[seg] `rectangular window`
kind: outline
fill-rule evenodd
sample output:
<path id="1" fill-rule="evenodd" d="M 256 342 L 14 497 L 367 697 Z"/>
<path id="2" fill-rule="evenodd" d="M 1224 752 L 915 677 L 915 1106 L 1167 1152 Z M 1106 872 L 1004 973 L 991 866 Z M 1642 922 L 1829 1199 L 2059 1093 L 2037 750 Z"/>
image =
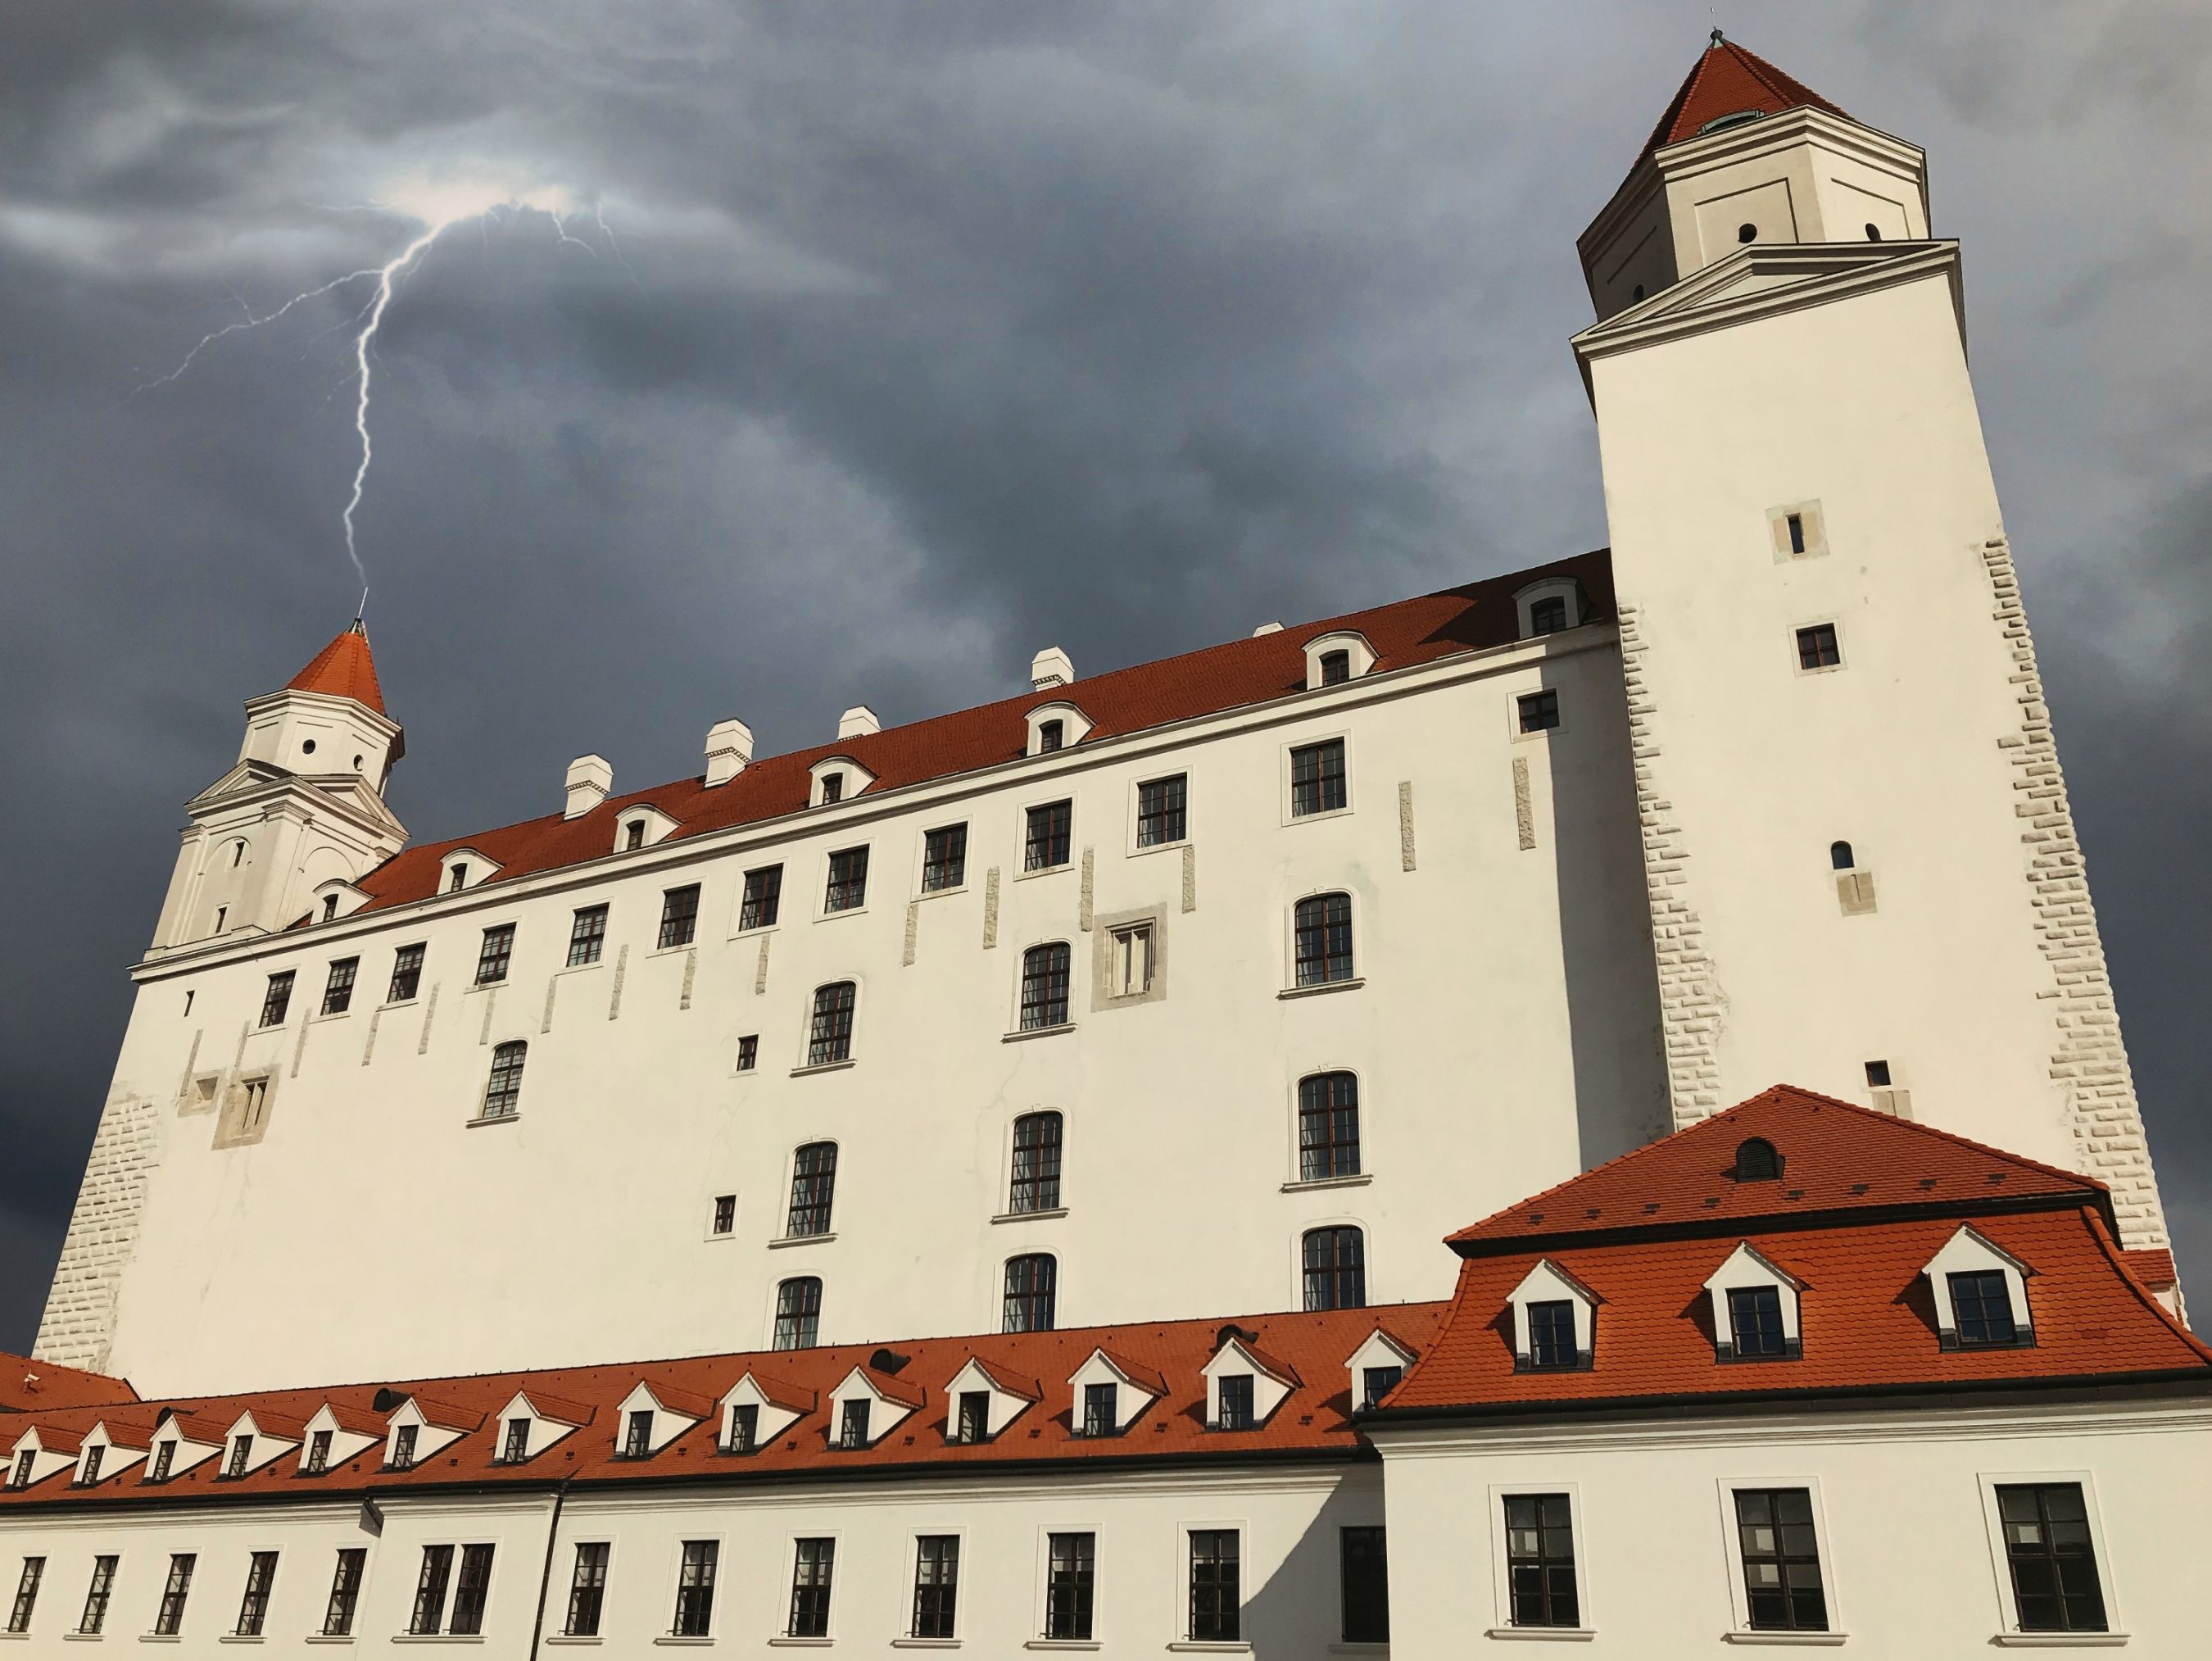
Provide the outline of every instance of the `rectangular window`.
<path id="1" fill-rule="evenodd" d="M 1341 1634 L 1344 1643 L 1387 1643 L 1389 1637 L 1386 1530 L 1382 1525 L 1340 1528 Z"/>
<path id="2" fill-rule="evenodd" d="M 169 1568 L 153 1629 L 156 1636 L 174 1636 L 179 1634 L 197 1559 L 194 1554 L 175 1554 L 171 1556 Z"/>
<path id="3" fill-rule="evenodd" d="M 393 970 L 387 995 L 387 1003 L 398 1003 L 410 1001 L 417 995 L 427 948 L 425 945 L 416 944 L 398 948 L 395 953 Z"/>
<path id="4" fill-rule="evenodd" d="M 1152 989 L 1155 963 L 1155 924 L 1148 922 L 1111 931 L 1109 938 L 1109 995 L 1118 998 L 1139 996 Z"/>
<path id="5" fill-rule="evenodd" d="M 1758 1629 L 1826 1631 L 1825 1596 L 1809 1490 L 1800 1488 L 1776 1489 L 1737 1489 L 1734 1495 L 1750 1628 Z"/>
<path id="6" fill-rule="evenodd" d="M 779 864 L 746 872 L 738 920 L 739 930 L 748 930 L 774 926 L 779 915 L 782 866 Z"/>
<path id="7" fill-rule="evenodd" d="M 264 1028 L 281 1025 L 286 1017 L 295 977 L 295 971 L 286 970 L 269 976 L 258 1025 Z"/>
<path id="8" fill-rule="evenodd" d="M 2020 1629 L 2024 1632 L 2104 1632 L 2108 1627 L 2083 1492 L 2078 1482 L 1997 1485 L 1996 1494 Z"/>
<path id="9" fill-rule="evenodd" d="M 1092 1637 L 1095 1584 L 1095 1535 L 1085 1533 L 1052 1533 L 1048 1537 L 1048 1557 L 1044 1637 L 1054 1640 L 1088 1642 Z"/>
<path id="10" fill-rule="evenodd" d="M 528 1457 L 531 1421 L 527 1416 L 518 1416 L 507 1421 L 500 1457 L 501 1463 L 519 1463 L 526 1462 Z"/>
<path id="11" fill-rule="evenodd" d="M 960 1541 L 957 1536 L 924 1536 L 917 1538 L 914 1614 L 910 1636 L 926 1639 L 951 1639 L 955 1637 L 959 1565 Z"/>
<path id="12" fill-rule="evenodd" d="M 480 986 L 497 984 L 507 980 L 510 970 L 516 925 L 509 923 L 485 928 L 483 933 L 474 983 Z"/>
<path id="13" fill-rule="evenodd" d="M 608 921 L 608 905 L 602 904 L 579 909 L 574 913 L 571 938 L 567 956 L 567 966 L 572 968 L 597 964 L 601 958 Z"/>
<path id="14" fill-rule="evenodd" d="M 1299 1082 L 1300 1180 L 1312 1182 L 1353 1177 L 1361 1173 L 1360 1134 L 1356 1075 L 1346 1071 L 1310 1075 Z"/>
<path id="15" fill-rule="evenodd" d="M 658 948 L 665 950 L 691 945 L 696 937 L 700 889 L 696 884 L 665 891 L 658 937 Z"/>
<path id="16" fill-rule="evenodd" d="M 254 1436 L 243 1433 L 232 1439 L 229 1459 L 224 1474 L 227 1478 L 239 1478 L 246 1474 L 253 1446 Z"/>
<path id="17" fill-rule="evenodd" d="M 957 1408 L 957 1426 L 955 1440 L 960 1444 L 978 1445 L 988 1439 L 990 1395 L 988 1391 L 967 1391 L 960 1393 Z"/>
<path id="18" fill-rule="evenodd" d="M 817 1276 L 794 1278 L 780 1283 L 772 1347 L 779 1351 L 810 1349 L 817 1342 L 822 1283 Z"/>
<path id="19" fill-rule="evenodd" d="M 718 1541 L 684 1541 L 672 1635 L 681 1637 L 705 1637 L 710 1634 L 713 1601 L 719 1554 Z"/>
<path id="20" fill-rule="evenodd" d="M 926 831 L 921 891 L 926 893 L 957 888 L 964 884 L 967 825 L 963 824 Z"/>
<path id="21" fill-rule="evenodd" d="M 1334 983 L 1355 979 L 1351 903 L 1348 893 L 1336 892 L 1299 900 L 1294 910 L 1295 985 L 1304 987 Z"/>
<path id="22" fill-rule="evenodd" d="M 755 1450 L 757 1438 L 758 1407 L 757 1403 L 742 1403 L 732 1406 L 731 1425 L 729 1451 L 734 1453 L 750 1453 Z"/>
<path id="23" fill-rule="evenodd" d="M 832 1538 L 803 1538 L 795 1542 L 793 1591 L 787 1635 L 796 1638 L 828 1637 L 836 1543 Z"/>
<path id="24" fill-rule="evenodd" d="M 1291 750 L 1291 816 L 1304 817 L 1344 809 L 1348 802 L 1345 745 L 1340 739 Z"/>
<path id="25" fill-rule="evenodd" d="M 258 1637 L 262 1633 L 279 1555 L 273 1551 L 256 1551 L 250 1555 L 248 1573 L 235 1631 L 239 1637 Z"/>
<path id="26" fill-rule="evenodd" d="M 78 1486 L 90 1486 L 97 1483 L 105 1452 L 105 1445 L 95 1444 L 86 1450 L 76 1480 Z"/>
<path id="27" fill-rule="evenodd" d="M 793 1184 L 786 1232 L 788 1238 L 812 1238 L 830 1232 L 838 1149 L 836 1143 L 811 1143 L 795 1151 Z"/>
<path id="28" fill-rule="evenodd" d="M 1023 1115 L 1015 1121 L 1009 1202 L 1011 1213 L 1022 1214 L 1059 1209 L 1061 1202 L 1060 1190 L 1063 1120 L 1058 1111 L 1047 1111 Z"/>
<path id="29" fill-rule="evenodd" d="M 837 1445 L 845 1450 L 865 1450 L 868 1445 L 872 1402 L 865 1397 L 847 1398 L 842 1404 Z"/>
<path id="30" fill-rule="evenodd" d="M 1113 1436 L 1118 1426 L 1118 1388 L 1116 1383 L 1110 1382 L 1086 1384 L 1084 1393 L 1081 1433 L 1087 1437 Z"/>
<path id="31" fill-rule="evenodd" d="M 102 1631 L 108 1604 L 111 1597 L 118 1560 L 114 1555 L 96 1555 L 78 1631 L 86 1634 L 98 1634 Z"/>
<path id="32" fill-rule="evenodd" d="M 1522 734 L 1556 729 L 1561 725 L 1558 691 L 1547 689 L 1519 697 L 1516 701 L 1518 729 Z"/>
<path id="33" fill-rule="evenodd" d="M 651 1453 L 654 1415 L 651 1409 L 632 1410 L 627 1416 L 624 1440 L 620 1457 L 631 1459 L 645 1458 Z"/>
<path id="34" fill-rule="evenodd" d="M 823 1066 L 849 1060 L 856 994 L 856 983 L 848 981 L 823 986 L 816 990 L 806 1062 L 808 1066 Z"/>
<path id="35" fill-rule="evenodd" d="M 1534 636 L 1562 631 L 1568 627 L 1566 601 L 1564 596 L 1553 595 L 1532 601 L 1529 607 L 1530 635 Z"/>
<path id="36" fill-rule="evenodd" d="M 1351 656 L 1348 650 L 1334 650 L 1320 654 L 1321 685 L 1328 686 L 1347 683 L 1351 678 Z"/>
<path id="37" fill-rule="evenodd" d="M 1159 846 L 1183 841 L 1186 837 L 1187 776 L 1180 774 L 1138 784 L 1138 847 Z"/>
<path id="38" fill-rule="evenodd" d="M 1251 1374 L 1225 1375 L 1218 1380 L 1218 1428 L 1224 1431 L 1246 1430 L 1253 1427 L 1255 1421 L 1254 1380 Z"/>
<path id="39" fill-rule="evenodd" d="M 442 1622 L 454 1548 L 449 1544 L 425 1545 L 408 1631 L 412 1635 L 429 1635 L 440 1632 Z"/>
<path id="40" fill-rule="evenodd" d="M 481 1634 L 494 1555 L 494 1546 L 489 1542 L 463 1545 L 448 1632 L 456 1636 L 476 1636 Z"/>
<path id="41" fill-rule="evenodd" d="M 19 1488 L 29 1486 L 36 1459 L 36 1450 L 26 1448 L 19 1455 L 9 1486 Z"/>
<path id="42" fill-rule="evenodd" d="M 170 1474 L 176 1443 L 172 1439 L 161 1441 L 155 1449 L 149 1480 L 156 1483 L 167 1481 Z"/>
<path id="43" fill-rule="evenodd" d="M 1065 724 L 1063 721 L 1055 719 L 1044 721 L 1038 725 L 1037 753 L 1042 754 L 1055 752 L 1062 749 L 1065 743 Z"/>
<path id="44" fill-rule="evenodd" d="M 324 1636 L 350 1636 L 365 1570 L 366 1548 L 348 1548 L 338 1549 L 322 1632 Z"/>
<path id="45" fill-rule="evenodd" d="M 1570 1499 L 1565 1494 L 1506 1496 L 1504 1500 L 1511 1622 L 1516 1627 L 1575 1628 L 1580 1625 Z"/>
<path id="46" fill-rule="evenodd" d="M 1235 1530 L 1205 1530 L 1189 1531 L 1189 1639 L 1194 1642 L 1238 1642 L 1241 1638 L 1240 1537 Z"/>
<path id="47" fill-rule="evenodd" d="M 1362 1378 L 1362 1407 L 1370 1409 L 1377 1406 L 1382 1399 L 1402 1378 L 1404 1368 L 1393 1365 L 1363 1368 Z"/>
<path id="48" fill-rule="evenodd" d="M 330 964 L 325 995 L 321 1005 L 321 1014 L 336 1015 L 349 1011 L 357 977 L 360 958 L 354 957 L 334 961 Z"/>
<path id="49" fill-rule="evenodd" d="M 1730 1288 L 1728 1296 L 1732 1353 L 1738 1359 L 1782 1357 L 1789 1352 L 1784 1329 L 1779 1288 L 1772 1286 Z"/>
<path id="50" fill-rule="evenodd" d="M 326 1471 L 334 1434 L 331 1430 L 319 1430 L 313 1433 L 311 1438 L 306 1463 L 307 1473 L 312 1475 L 323 1474 Z"/>
<path id="51" fill-rule="evenodd" d="M 745 1035 L 739 1038 L 735 1070 L 741 1072 L 755 1070 L 757 1063 L 758 1035 Z"/>
<path id="52" fill-rule="evenodd" d="M 599 1635 L 610 1548 L 608 1542 L 586 1542 L 577 1545 L 563 1634 L 573 1637 L 595 1637 Z"/>
<path id="53" fill-rule="evenodd" d="M 1833 624 L 1820 624 L 1796 630 L 1796 637 L 1801 668 L 1808 671 L 1838 666 L 1841 663 L 1838 632 Z"/>
<path id="54" fill-rule="evenodd" d="M 1024 871 L 1038 871 L 1064 866 L 1070 861 L 1072 843 L 1072 800 L 1061 800 L 1027 809 L 1024 861 Z"/>
<path id="55" fill-rule="evenodd" d="M 412 1423 L 398 1427 L 394 1432 L 390 1459 L 392 1468 L 397 1469 L 410 1469 L 415 1463 L 415 1453 L 419 1427 Z"/>
<path id="56" fill-rule="evenodd" d="M 1962 1347 L 2014 1345 L 2019 1339 L 2006 1278 L 2002 1270 L 1954 1272 L 1947 1276 L 1954 1311 L 1958 1343 Z"/>
<path id="57" fill-rule="evenodd" d="M 714 1205 L 712 1232 L 715 1236 L 726 1236 L 733 1232 L 737 1202 L 737 1196 L 732 1194 L 716 1196 Z"/>
<path id="58" fill-rule="evenodd" d="M 860 909 L 865 904 L 870 849 L 861 847 L 832 852 L 829 857 L 829 870 L 823 909 L 825 913 L 835 913 Z"/>
<path id="59" fill-rule="evenodd" d="M 1574 1303 L 1570 1299 L 1529 1303 L 1528 1306 L 1530 1366 L 1534 1368 L 1574 1368 L 1580 1360 L 1575 1331 Z"/>
<path id="60" fill-rule="evenodd" d="M 1073 952 L 1066 943 L 1053 943 L 1028 949 L 1024 954 L 1019 1027 L 1025 1031 L 1066 1025 L 1069 1020 L 1069 995 Z"/>
<path id="61" fill-rule="evenodd" d="M 29 1629 L 46 1563 L 44 1556 L 30 1556 L 24 1559 L 7 1629 L 11 1634 L 27 1633 Z"/>

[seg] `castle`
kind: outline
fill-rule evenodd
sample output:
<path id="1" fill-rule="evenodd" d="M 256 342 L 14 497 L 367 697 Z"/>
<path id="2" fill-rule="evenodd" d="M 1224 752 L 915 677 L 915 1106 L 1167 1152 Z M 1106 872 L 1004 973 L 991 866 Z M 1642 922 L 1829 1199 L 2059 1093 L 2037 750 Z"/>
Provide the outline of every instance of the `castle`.
<path id="1" fill-rule="evenodd" d="M 479 1639 L 516 1656 L 562 1642 L 813 1644 L 1455 1653 L 1471 1640 L 1568 1634 L 1644 1655 L 1842 1631 L 1844 1599 L 1877 1644 L 2109 1640 L 2121 1605 L 2154 1655 L 2191 1628 L 2178 1543 L 2150 1518 L 2206 1453 L 2212 1355 L 2190 1335 L 1968 372 L 1959 250 L 1929 223 L 1925 157 L 1717 34 L 1578 248 L 1598 320 L 1572 342 L 1598 423 L 1612 545 L 1453 589 L 1091 676 L 1048 646 L 1017 697 L 890 729 L 860 706 L 807 749 L 761 757 L 740 719 L 711 727 L 697 776 L 624 794 L 596 755 L 570 766 L 558 813 L 414 846 L 383 799 L 404 747 L 358 621 L 248 715 L 238 762 L 194 800 L 107 1099 L 9 1440 L 0 1548 L 23 1560 L 9 1636 Z"/>

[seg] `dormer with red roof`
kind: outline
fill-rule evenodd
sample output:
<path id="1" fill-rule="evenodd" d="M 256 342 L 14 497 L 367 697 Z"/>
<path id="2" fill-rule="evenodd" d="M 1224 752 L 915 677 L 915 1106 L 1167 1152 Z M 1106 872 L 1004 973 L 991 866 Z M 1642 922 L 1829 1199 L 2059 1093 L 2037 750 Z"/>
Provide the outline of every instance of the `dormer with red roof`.
<path id="1" fill-rule="evenodd" d="M 1836 105 L 1717 31 L 1674 97 L 1617 194 L 1577 241 L 1588 283 L 1601 320 L 1650 298 L 1749 245 L 1920 241 L 1929 235 L 1924 157 L 1919 149 L 1853 120 Z"/>
<path id="2" fill-rule="evenodd" d="M 158 952 L 243 933 L 274 933 L 300 922 L 333 922 L 367 902 L 355 883 L 404 847 L 407 833 L 386 806 L 382 793 L 404 747 L 402 729 L 386 715 L 365 629 L 358 618 L 282 688 L 246 703 L 246 730 L 235 765 L 187 805 L 191 818 L 152 944 Z"/>

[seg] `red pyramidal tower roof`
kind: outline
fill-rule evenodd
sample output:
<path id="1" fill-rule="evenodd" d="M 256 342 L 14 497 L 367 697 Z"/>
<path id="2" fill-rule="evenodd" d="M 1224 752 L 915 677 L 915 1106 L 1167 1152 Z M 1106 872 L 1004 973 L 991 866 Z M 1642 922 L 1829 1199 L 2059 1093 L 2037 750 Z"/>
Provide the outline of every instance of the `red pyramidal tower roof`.
<path id="1" fill-rule="evenodd" d="M 301 691 L 352 699 L 381 715 L 386 714 L 364 624 L 358 617 L 347 630 L 336 637 L 286 684 L 286 691 Z"/>
<path id="2" fill-rule="evenodd" d="M 1640 155 L 1639 161 L 1662 148 L 1695 136 L 1710 122 L 1744 112 L 1773 114 L 1807 106 L 1844 117 L 1844 111 L 1771 64 L 1721 36 L 1716 29 L 1711 44 L 1700 57 L 1665 111 Z"/>

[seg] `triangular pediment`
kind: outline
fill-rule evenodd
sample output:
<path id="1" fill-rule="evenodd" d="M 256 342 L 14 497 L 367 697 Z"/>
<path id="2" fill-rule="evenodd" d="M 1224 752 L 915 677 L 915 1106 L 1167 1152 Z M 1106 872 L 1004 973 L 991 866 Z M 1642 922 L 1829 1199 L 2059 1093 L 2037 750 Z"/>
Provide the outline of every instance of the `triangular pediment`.
<path id="1" fill-rule="evenodd" d="M 299 774 L 264 760 L 244 759 L 234 766 L 187 803 L 188 812 L 197 819 L 292 794 L 303 797 L 310 809 L 319 807 L 350 819 L 382 836 L 404 843 L 408 834 L 363 776 L 349 771 L 313 775 Z"/>

